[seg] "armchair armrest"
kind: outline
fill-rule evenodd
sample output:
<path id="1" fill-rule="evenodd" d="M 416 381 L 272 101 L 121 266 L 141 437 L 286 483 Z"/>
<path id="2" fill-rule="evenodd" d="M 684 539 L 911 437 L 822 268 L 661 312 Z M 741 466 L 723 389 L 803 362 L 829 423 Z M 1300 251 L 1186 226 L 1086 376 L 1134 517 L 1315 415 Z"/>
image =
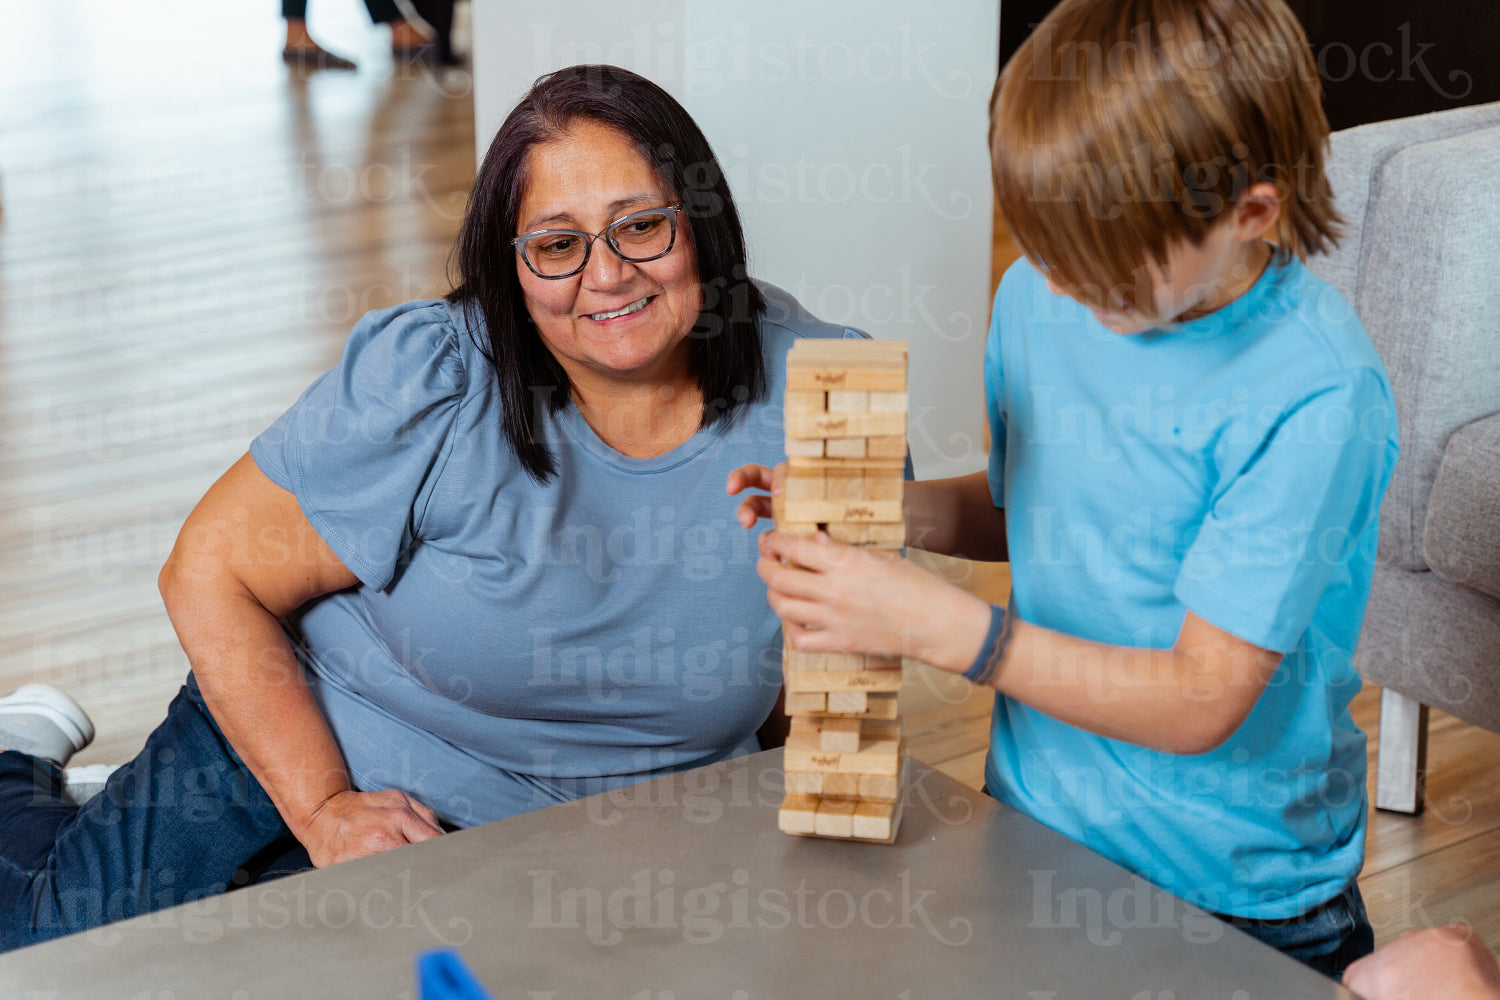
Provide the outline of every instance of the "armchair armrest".
<path id="1" fill-rule="evenodd" d="M 1442 578 L 1500 599 L 1500 413 L 1495 413 L 1462 426 L 1448 438 L 1432 493 L 1424 529 L 1423 552 L 1430 568 Z"/>

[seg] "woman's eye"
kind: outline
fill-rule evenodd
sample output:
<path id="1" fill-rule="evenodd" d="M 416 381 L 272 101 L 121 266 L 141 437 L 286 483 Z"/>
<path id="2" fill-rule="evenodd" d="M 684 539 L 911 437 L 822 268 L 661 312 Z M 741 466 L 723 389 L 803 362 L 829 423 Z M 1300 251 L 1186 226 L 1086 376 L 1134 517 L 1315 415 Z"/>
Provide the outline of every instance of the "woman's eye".
<path id="1" fill-rule="evenodd" d="M 549 255 L 562 255 L 571 251 L 576 243 L 576 238 L 571 236 L 557 236 L 534 241 L 533 245 L 538 252 Z"/>
<path id="2" fill-rule="evenodd" d="M 633 235 L 640 235 L 648 233 L 660 225 L 662 220 L 658 217 L 631 220 L 624 228 L 624 232 Z"/>

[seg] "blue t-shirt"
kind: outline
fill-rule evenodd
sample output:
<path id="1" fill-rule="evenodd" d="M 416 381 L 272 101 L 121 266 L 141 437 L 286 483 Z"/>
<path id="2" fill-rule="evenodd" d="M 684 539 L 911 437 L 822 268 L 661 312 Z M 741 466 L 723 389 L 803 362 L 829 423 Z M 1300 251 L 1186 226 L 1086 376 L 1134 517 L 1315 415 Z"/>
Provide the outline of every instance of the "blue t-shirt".
<path id="1" fill-rule="evenodd" d="M 779 625 L 755 571 L 758 531 L 746 531 L 735 521 L 739 499 L 724 492 L 729 471 L 749 461 L 772 465 L 783 457 L 784 358 L 795 337 L 862 337 L 862 333 L 810 319 L 785 292 L 763 285 L 769 305 L 760 325 L 770 390 L 767 397 L 656 458 L 627 458 L 603 443 L 571 403 L 541 424 L 560 471 L 547 485 L 537 485 L 520 466 L 503 434 L 496 379 L 458 309 L 432 300 L 369 313 L 351 331 L 341 361 L 251 445 L 251 455 L 267 477 L 296 495 L 304 515 L 361 584 L 311 601 L 287 623 L 309 681 L 358 790 L 403 789 L 461 827 L 758 749 L 754 733 L 772 708 L 782 679 Z"/>
<path id="2" fill-rule="evenodd" d="M 1373 574 L 1379 502 L 1398 457 L 1394 408 L 1385 369 L 1356 315 L 1340 294 L 1294 259 L 1270 266 L 1248 293 L 1209 316 L 1177 326 L 1124 337 L 1101 326 L 1084 307 L 1052 292 L 1024 259 L 1008 269 L 997 294 L 984 364 L 992 437 L 989 477 L 995 505 L 1005 507 L 1015 609 L 1023 621 L 1085 639 L 1131 647 L 1173 647 L 1186 612 L 1284 658 L 1248 718 L 1223 746 L 1202 755 L 1177 756 L 1090 734 L 1004 696 L 996 697 L 986 778 L 996 796 L 1159 885 L 1208 909 L 1255 918 L 1290 917 L 1332 897 L 1359 872 L 1364 856 L 1366 741 L 1347 709 L 1361 682 L 1351 665 Z M 1091 696 L 1112 698 L 1107 680 Z"/>

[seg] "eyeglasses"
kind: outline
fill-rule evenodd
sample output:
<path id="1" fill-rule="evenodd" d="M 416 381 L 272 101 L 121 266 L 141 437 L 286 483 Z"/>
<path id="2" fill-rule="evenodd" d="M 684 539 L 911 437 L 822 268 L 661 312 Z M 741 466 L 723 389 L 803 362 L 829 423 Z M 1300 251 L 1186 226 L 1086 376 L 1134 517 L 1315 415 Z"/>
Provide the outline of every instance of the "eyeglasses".
<path id="1" fill-rule="evenodd" d="M 627 215 L 596 234 L 568 229 L 545 229 L 521 235 L 511 241 L 532 273 L 544 279 L 561 279 L 579 273 L 587 264 L 594 241 L 602 237 L 614 253 L 626 262 L 643 263 L 663 257 L 673 250 L 680 205 L 638 211 Z"/>

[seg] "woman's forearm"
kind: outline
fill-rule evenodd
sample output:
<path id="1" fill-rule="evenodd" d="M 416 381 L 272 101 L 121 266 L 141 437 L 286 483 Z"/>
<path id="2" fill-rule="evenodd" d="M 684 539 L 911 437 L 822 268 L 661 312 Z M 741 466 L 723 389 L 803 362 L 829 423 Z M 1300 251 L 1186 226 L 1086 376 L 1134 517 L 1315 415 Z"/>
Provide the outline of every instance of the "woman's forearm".
<path id="1" fill-rule="evenodd" d="M 922 550 L 979 561 L 994 562 L 1009 561 L 1004 510 L 994 506 L 986 473 L 981 471 L 966 476 L 906 484 L 905 499 L 908 545 Z"/>
<path id="2" fill-rule="evenodd" d="M 192 667 L 208 708 L 227 739 L 265 790 L 293 833 L 300 836 L 320 807 L 333 796 L 350 788 L 346 767 L 326 721 L 308 687 L 287 638 L 275 616 L 230 577 L 184 585 L 164 571 L 160 587 L 171 620 Z"/>

